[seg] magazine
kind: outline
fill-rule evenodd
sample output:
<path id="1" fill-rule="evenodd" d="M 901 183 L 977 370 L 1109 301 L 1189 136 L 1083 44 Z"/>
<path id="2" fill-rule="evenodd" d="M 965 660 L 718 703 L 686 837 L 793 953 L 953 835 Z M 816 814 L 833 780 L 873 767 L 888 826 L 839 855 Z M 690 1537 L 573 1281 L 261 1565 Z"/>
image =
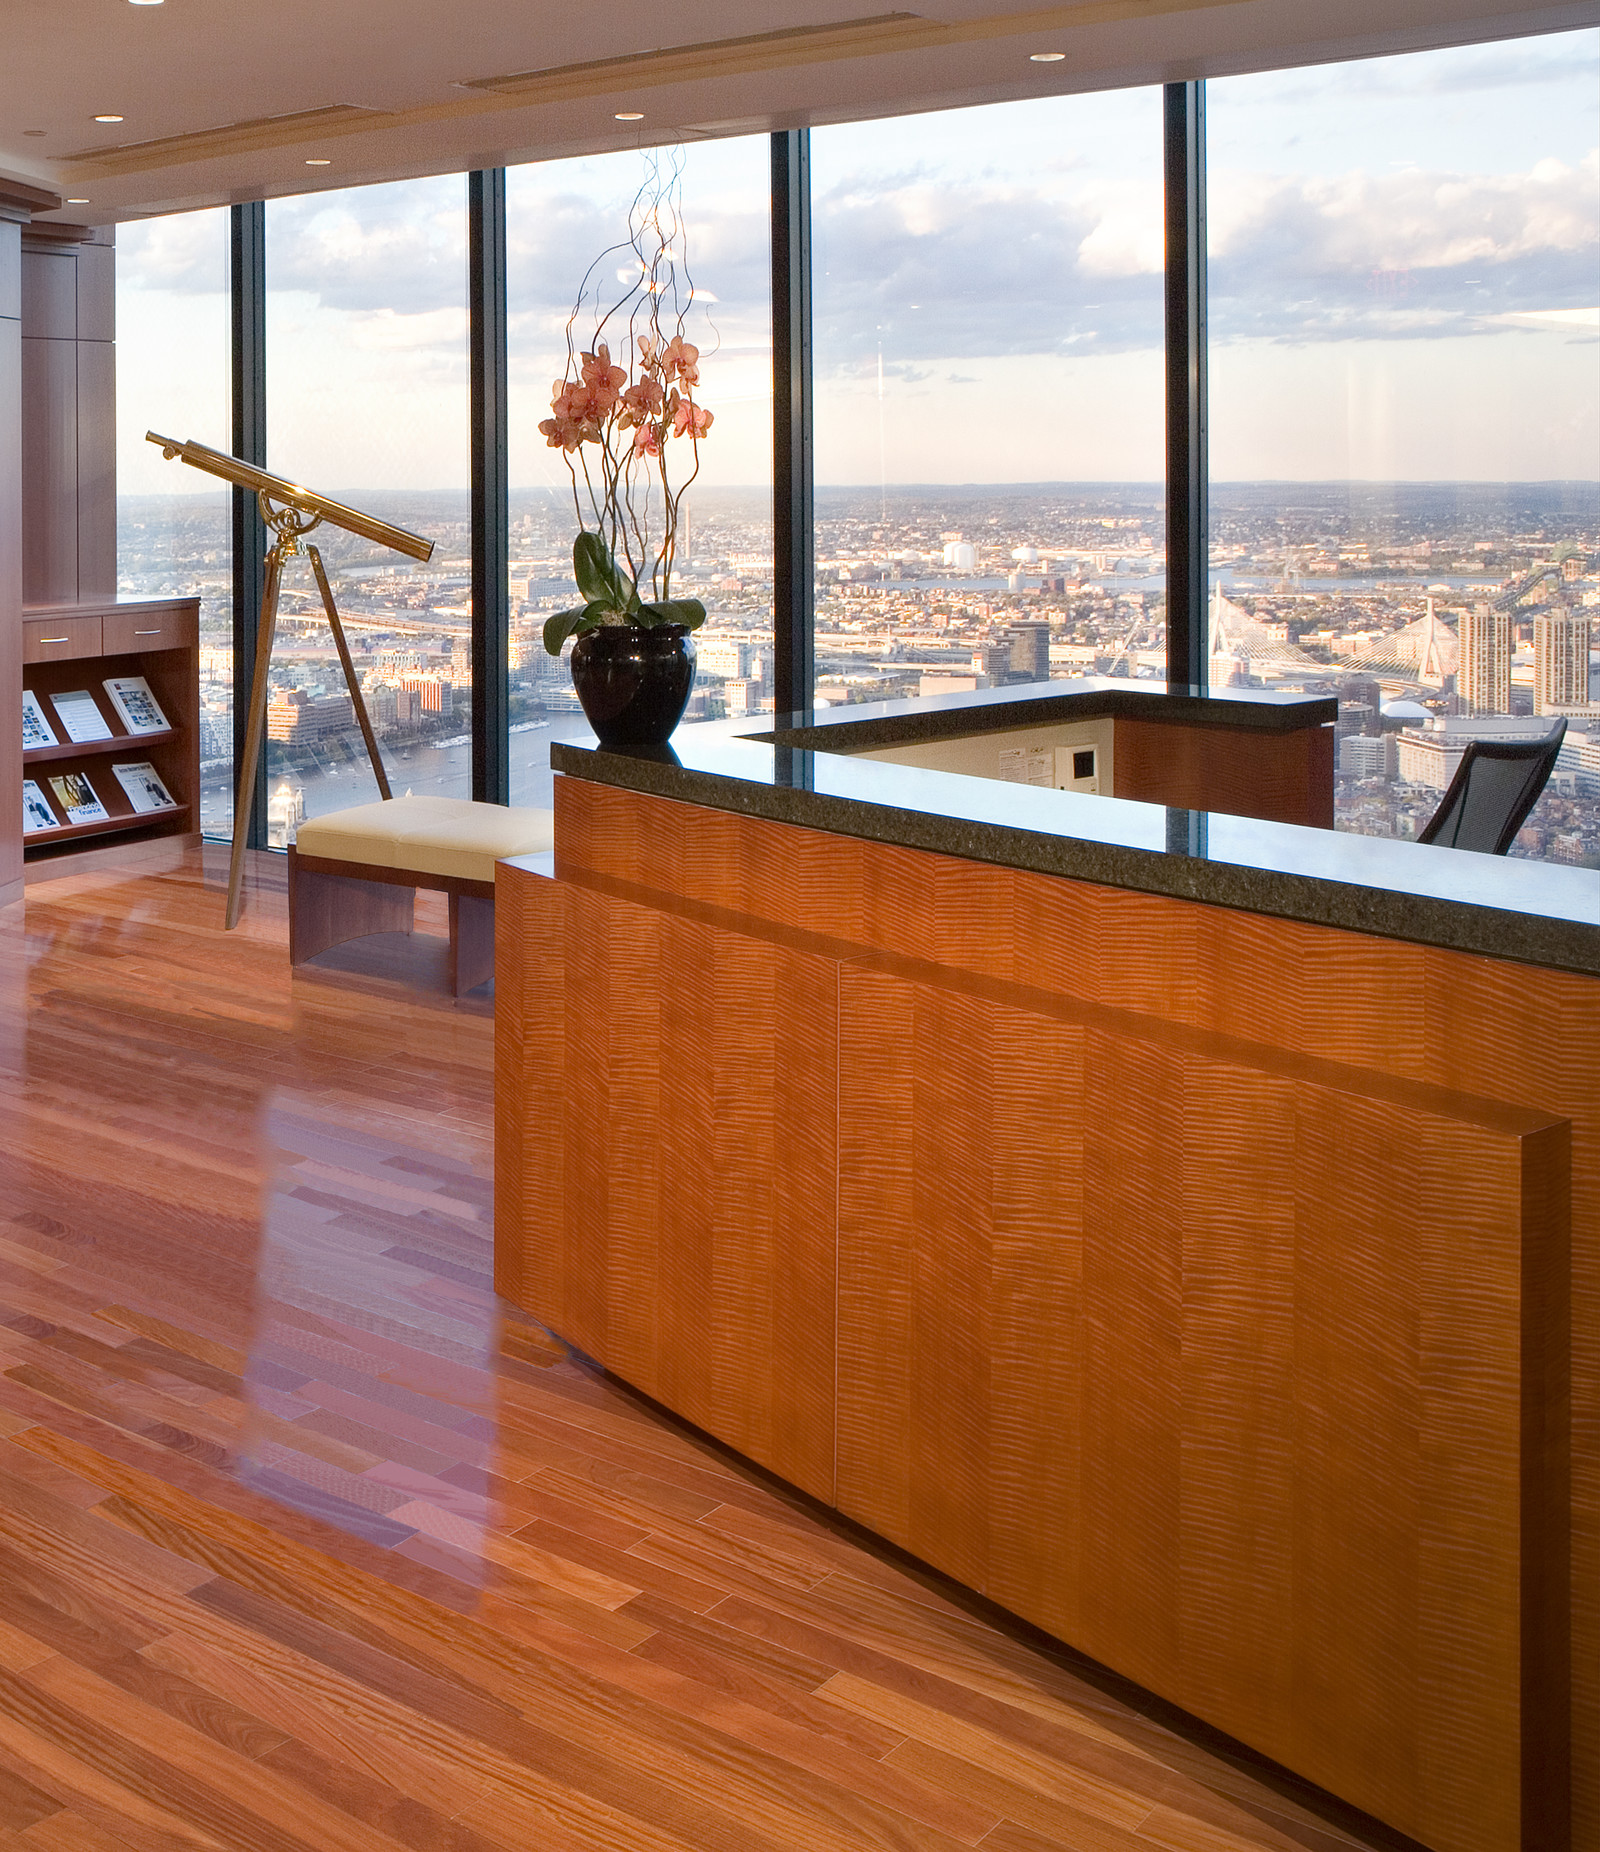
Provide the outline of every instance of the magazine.
<path id="1" fill-rule="evenodd" d="M 30 779 L 23 782 L 23 826 L 25 834 L 54 829 L 61 827 L 60 820 L 53 811 L 42 789 L 36 781 Z"/>
<path id="2" fill-rule="evenodd" d="M 128 732 L 135 735 L 169 731 L 169 723 L 143 676 L 109 678 L 103 684 Z"/>
<path id="3" fill-rule="evenodd" d="M 135 812 L 141 814 L 177 807 L 176 801 L 170 794 L 152 765 L 147 762 L 114 764 L 113 769 Z"/>
<path id="4" fill-rule="evenodd" d="M 72 772 L 49 778 L 49 783 L 61 808 L 70 824 L 78 825 L 110 819 L 109 815 L 96 794 L 87 774 L 82 772 Z"/>
<path id="5" fill-rule="evenodd" d="M 88 689 L 56 694 L 51 698 L 57 717 L 72 742 L 82 743 L 115 737 Z"/>
<path id="6" fill-rule="evenodd" d="M 54 746 L 59 742 L 50 724 L 40 700 L 33 690 L 24 688 L 22 696 L 23 704 L 23 751 Z"/>

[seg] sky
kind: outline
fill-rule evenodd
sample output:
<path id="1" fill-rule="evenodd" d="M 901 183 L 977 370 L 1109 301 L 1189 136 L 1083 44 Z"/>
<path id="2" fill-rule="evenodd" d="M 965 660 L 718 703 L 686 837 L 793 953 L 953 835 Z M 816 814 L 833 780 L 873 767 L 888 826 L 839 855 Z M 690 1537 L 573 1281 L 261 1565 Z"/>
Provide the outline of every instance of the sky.
<path id="1" fill-rule="evenodd" d="M 1529 480 L 1600 477 L 1600 33 L 1588 32 L 1214 81 L 1208 86 L 1213 478 Z M 1154 480 L 1162 473 L 1160 93 L 1145 88 L 813 130 L 817 481 L 824 483 Z M 273 468 L 339 489 L 466 486 L 465 182 L 454 175 L 268 204 L 269 452 Z M 119 464 L 123 493 L 201 491 L 207 484 L 140 441 L 147 426 L 226 446 L 225 214 L 211 211 L 119 230 Z M 689 333 L 704 350 L 702 396 L 718 420 L 702 452 L 706 484 L 762 484 L 770 479 L 767 142 L 754 137 L 685 148 L 682 186 L 696 296 Z M 564 481 L 560 459 L 539 436 L 578 279 L 621 231 L 648 157 L 627 153 L 513 169 L 508 177 L 512 481 L 520 487 Z"/>

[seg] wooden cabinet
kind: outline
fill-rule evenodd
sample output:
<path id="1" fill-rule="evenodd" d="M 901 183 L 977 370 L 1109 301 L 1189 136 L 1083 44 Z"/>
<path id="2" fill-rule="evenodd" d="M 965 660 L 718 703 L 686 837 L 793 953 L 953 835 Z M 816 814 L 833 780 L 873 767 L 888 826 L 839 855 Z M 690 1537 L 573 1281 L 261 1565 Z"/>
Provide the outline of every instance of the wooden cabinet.
<path id="1" fill-rule="evenodd" d="M 64 810 L 50 780 L 70 773 L 85 776 L 108 816 L 102 820 L 28 833 L 24 838 L 25 859 L 31 862 L 109 841 L 195 834 L 199 826 L 198 599 L 121 602 L 113 601 L 24 609 L 23 687 L 38 698 L 58 744 L 23 750 L 23 777 L 37 783 L 58 819 Z M 170 725 L 161 733 L 129 733 L 105 687 L 109 679 L 143 677 Z M 55 697 L 80 690 L 89 693 L 111 733 L 108 739 L 71 742 L 55 708 Z M 149 762 L 176 805 L 149 813 L 136 810 L 114 767 Z"/>
<path id="2" fill-rule="evenodd" d="M 98 615 L 77 617 L 25 618 L 23 625 L 24 652 L 24 665 L 95 657 L 101 654 L 102 620 Z"/>

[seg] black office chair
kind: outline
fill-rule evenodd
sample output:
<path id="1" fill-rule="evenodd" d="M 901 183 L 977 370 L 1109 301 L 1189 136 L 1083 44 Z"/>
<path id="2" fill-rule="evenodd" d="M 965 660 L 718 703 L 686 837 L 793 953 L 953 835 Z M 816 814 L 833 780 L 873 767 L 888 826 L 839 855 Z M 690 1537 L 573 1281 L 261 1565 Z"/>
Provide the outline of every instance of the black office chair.
<path id="1" fill-rule="evenodd" d="M 1506 854 L 1554 769 L 1568 723 L 1562 718 L 1544 738 L 1522 742 L 1474 740 L 1468 745 L 1445 796 L 1416 841 L 1499 855 Z"/>

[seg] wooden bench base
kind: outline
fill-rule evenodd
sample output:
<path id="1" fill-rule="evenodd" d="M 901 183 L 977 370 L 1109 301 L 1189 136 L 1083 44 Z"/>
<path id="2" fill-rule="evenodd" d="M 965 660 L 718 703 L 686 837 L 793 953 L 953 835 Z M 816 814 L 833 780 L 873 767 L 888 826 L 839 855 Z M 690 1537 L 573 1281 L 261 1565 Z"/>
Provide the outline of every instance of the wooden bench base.
<path id="1" fill-rule="evenodd" d="M 292 844 L 288 851 L 289 875 L 288 886 L 291 966 L 302 964 L 336 945 L 375 933 L 414 931 L 414 894 L 418 888 L 447 893 L 449 900 L 449 976 L 452 993 L 459 998 L 492 978 L 494 963 L 494 883 L 303 855 Z"/>

